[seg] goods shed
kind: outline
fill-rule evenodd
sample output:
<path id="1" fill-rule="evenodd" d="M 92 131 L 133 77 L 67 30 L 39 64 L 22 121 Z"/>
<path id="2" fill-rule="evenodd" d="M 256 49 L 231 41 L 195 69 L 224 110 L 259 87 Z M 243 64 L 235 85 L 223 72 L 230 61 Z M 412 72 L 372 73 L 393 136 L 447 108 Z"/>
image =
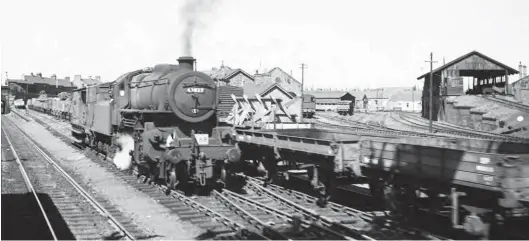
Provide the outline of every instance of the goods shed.
<path id="1" fill-rule="evenodd" d="M 448 96 L 458 96 L 468 94 L 472 95 L 494 93 L 506 95 L 512 94 L 509 82 L 508 75 L 518 74 L 518 71 L 508 66 L 477 51 L 472 51 L 445 64 L 437 68 L 432 71 L 433 79 L 432 93 L 433 97 L 432 104 L 432 119 L 437 121 L 439 113 L 443 111 L 442 109 L 444 98 Z M 423 118 L 429 118 L 429 114 L 430 104 L 429 100 L 430 78 L 430 71 L 416 78 L 419 80 L 423 78 L 422 107 L 422 114 Z M 469 83 L 470 87 L 465 94 L 464 87 L 463 77 L 471 78 Z"/>

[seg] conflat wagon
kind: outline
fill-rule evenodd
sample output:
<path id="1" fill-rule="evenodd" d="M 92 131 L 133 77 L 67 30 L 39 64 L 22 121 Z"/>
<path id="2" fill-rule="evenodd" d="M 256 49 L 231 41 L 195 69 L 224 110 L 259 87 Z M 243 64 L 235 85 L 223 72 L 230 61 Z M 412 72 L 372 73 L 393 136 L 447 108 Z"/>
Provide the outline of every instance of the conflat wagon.
<path id="1" fill-rule="evenodd" d="M 241 149 L 243 159 L 263 163 L 268 172 L 268 180 L 277 173 L 277 163 L 286 162 L 293 168 L 310 168 L 309 177 L 316 186 L 325 186 L 319 201 L 323 205 L 329 199 L 332 186 L 363 181 L 369 183 L 371 194 L 375 197 L 385 201 L 389 209 L 400 216 L 409 216 L 425 204 L 440 214 L 448 201 L 450 215 L 455 228 L 465 228 L 467 232 L 477 235 L 489 235 L 489 223 L 499 220 L 527 220 L 529 199 L 529 143 L 509 143 L 470 139 L 435 138 L 368 136 L 351 133 L 312 128 L 290 129 L 275 129 L 255 130 L 236 129 L 235 139 Z M 509 223 L 509 227 L 516 226 Z"/>

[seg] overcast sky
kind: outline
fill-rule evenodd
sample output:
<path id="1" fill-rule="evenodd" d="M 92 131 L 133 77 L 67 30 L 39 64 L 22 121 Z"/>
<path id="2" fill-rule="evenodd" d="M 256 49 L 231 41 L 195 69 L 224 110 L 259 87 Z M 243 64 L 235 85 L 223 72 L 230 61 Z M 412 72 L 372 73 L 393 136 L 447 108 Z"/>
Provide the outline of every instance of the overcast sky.
<path id="1" fill-rule="evenodd" d="M 197 58 L 199 70 L 217 67 L 223 62 L 233 68 L 241 68 L 252 73 L 261 66 L 261 70 L 278 66 L 300 79 L 302 61 L 308 65 L 304 80 L 307 86 L 352 88 L 356 87 L 411 86 L 419 83 L 416 78 L 429 70 L 429 64 L 424 62 L 432 51 L 438 67 L 445 56 L 447 62 L 475 49 L 516 69 L 520 61 L 529 64 L 529 1 L 525 0 L 383 0 L 358 1 L 350 0 L 220 0 L 214 2 L 209 9 L 203 7 L 195 16 L 198 21 L 192 40 L 192 55 Z M 0 38 L 2 59 L 1 68 L 3 76 L 6 70 L 10 78 L 19 78 L 22 73 L 41 72 L 47 76 L 54 73 L 61 77 L 78 74 L 100 76 L 109 82 L 125 72 L 160 63 L 175 63 L 177 57 L 185 54 L 184 24 L 182 12 L 183 0 L 126 1 L 122 0 L 61 1 L 55 0 L 1 0 L 0 5 Z"/>

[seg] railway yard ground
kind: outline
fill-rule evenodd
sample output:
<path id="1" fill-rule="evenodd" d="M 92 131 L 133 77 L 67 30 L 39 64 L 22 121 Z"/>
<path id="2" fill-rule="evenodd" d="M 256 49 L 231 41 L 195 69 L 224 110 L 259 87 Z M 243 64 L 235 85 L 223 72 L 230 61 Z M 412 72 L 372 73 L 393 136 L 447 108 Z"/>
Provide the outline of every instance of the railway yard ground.
<path id="1" fill-rule="evenodd" d="M 59 239 L 144 239 L 148 240 L 185 239 L 347 239 L 447 239 L 434 228 L 403 225 L 392 221 L 381 208 L 366 208 L 371 199 L 356 203 L 352 200 L 360 197 L 351 195 L 323 208 L 316 206 L 316 198 L 308 194 L 291 190 L 275 185 L 264 187 L 259 179 L 250 178 L 242 192 L 225 190 L 206 196 L 186 196 L 176 191 L 167 191 L 166 187 L 150 183 L 145 176 L 138 176 L 130 171 L 121 171 L 108 159 L 92 150 L 76 148 L 68 137 L 72 129 L 68 123 L 30 109 L 28 114 L 18 110 L 2 117 L 2 198 L 3 220 L 15 220 L 8 223 L 3 221 L 2 239 L 52 239 L 54 234 Z M 427 129 L 416 127 L 424 124 L 413 114 L 379 113 L 372 114 L 359 114 L 349 117 L 329 118 L 337 115 L 320 115 L 316 122 L 385 132 L 414 133 L 426 133 Z M 435 135 L 478 135 L 458 127 L 438 126 L 439 130 Z M 368 187 L 360 185 L 341 188 L 343 192 L 368 193 Z M 30 223 L 36 232 L 19 233 L 15 227 L 23 222 Z M 299 216 L 301 229 L 293 228 Z M 91 195 L 92 201 L 83 196 L 83 192 Z M 73 188 L 72 181 L 76 182 L 78 186 Z M 29 181 L 24 180 L 25 175 L 29 176 Z M 66 179 L 64 172 L 72 178 Z M 36 195 L 31 194 L 31 189 L 35 190 Z M 424 216 L 426 220 L 433 218 Z"/>

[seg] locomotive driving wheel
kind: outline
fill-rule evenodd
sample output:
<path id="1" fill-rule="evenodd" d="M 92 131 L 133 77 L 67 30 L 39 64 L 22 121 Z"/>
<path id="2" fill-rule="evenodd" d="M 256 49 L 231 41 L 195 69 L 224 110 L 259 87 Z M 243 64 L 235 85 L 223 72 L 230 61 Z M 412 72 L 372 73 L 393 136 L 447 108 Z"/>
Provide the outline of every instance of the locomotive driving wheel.
<path id="1" fill-rule="evenodd" d="M 141 175 L 142 174 L 148 174 L 146 173 L 145 173 L 145 169 L 151 169 L 147 167 L 141 168 L 139 167 L 142 166 L 146 166 L 145 159 L 144 161 L 143 147 L 143 143 L 135 141 L 134 159 L 134 160 L 132 164 L 133 170 L 137 173 Z"/>
<path id="2" fill-rule="evenodd" d="M 220 177 L 218 181 L 217 180 L 217 185 L 219 185 L 215 188 L 219 191 L 220 191 L 226 187 L 227 179 L 227 172 L 225 168 L 226 167 L 221 167 L 220 173 Z"/>

